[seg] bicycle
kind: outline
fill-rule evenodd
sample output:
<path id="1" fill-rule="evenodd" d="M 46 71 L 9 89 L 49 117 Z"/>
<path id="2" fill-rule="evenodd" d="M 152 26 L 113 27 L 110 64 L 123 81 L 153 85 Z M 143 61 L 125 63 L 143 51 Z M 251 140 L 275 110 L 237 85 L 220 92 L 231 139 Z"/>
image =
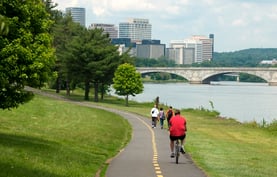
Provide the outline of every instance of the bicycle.
<path id="1" fill-rule="evenodd" d="M 179 160 L 180 152 L 181 148 L 180 141 L 178 138 L 176 141 L 175 139 L 175 156 L 176 164 L 178 164 Z"/>

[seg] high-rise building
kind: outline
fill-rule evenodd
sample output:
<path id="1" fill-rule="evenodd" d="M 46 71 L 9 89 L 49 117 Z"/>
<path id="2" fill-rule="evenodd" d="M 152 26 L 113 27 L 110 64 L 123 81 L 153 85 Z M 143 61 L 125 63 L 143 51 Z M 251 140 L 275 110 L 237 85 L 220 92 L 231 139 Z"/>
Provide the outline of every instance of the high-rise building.
<path id="1" fill-rule="evenodd" d="M 190 39 L 187 39 L 183 40 L 174 40 L 170 41 L 170 48 L 177 49 L 175 48 L 179 48 L 179 55 L 176 55 L 177 58 L 174 60 L 178 62 L 175 64 L 191 64 L 197 62 L 201 62 L 202 60 L 202 43 L 203 42 Z M 186 58 L 182 58 L 185 56 L 187 56 L 188 55 L 184 55 L 185 49 L 188 49 L 186 48 L 190 48 L 194 49 L 193 59 L 191 63 L 188 62 Z M 190 59 L 189 59 L 190 61 L 192 60 Z M 191 59 L 191 56 L 190 57 Z"/>
<path id="2" fill-rule="evenodd" d="M 187 64 L 198 63 L 211 60 L 213 56 L 213 46 L 214 44 L 213 35 L 210 35 L 209 38 L 205 36 L 196 35 L 184 40 L 172 40 L 170 43 L 170 50 L 174 49 L 178 49 L 179 55 L 174 55 L 176 58 L 173 59 L 178 63 L 175 64 Z M 194 53 L 195 54 L 191 55 L 191 49 L 189 53 L 187 48 L 191 48 L 194 49 Z M 191 60 L 192 55 L 193 56 L 193 60 Z M 187 51 L 187 54 L 183 53 Z"/>
<path id="3" fill-rule="evenodd" d="M 214 56 L 214 34 L 210 34 L 209 37 L 211 39 L 212 43 L 212 60 Z"/>
<path id="4" fill-rule="evenodd" d="M 67 7 L 66 9 L 66 13 L 70 13 L 74 22 L 78 22 L 79 23 L 83 26 L 86 26 L 86 20 L 85 15 L 86 17 L 85 8 L 77 7 Z"/>
<path id="5" fill-rule="evenodd" d="M 114 39 L 114 38 L 118 38 L 118 28 L 113 24 L 108 24 L 98 23 L 94 23 L 90 25 L 89 28 L 89 29 L 102 28 L 104 31 L 104 33 L 108 33 L 109 34 L 109 38 Z"/>
<path id="6" fill-rule="evenodd" d="M 127 21 L 129 22 L 123 22 L 119 23 L 119 38 L 130 38 L 132 41 L 140 43 L 143 39 L 151 39 L 152 25 L 150 24 L 148 19 L 146 19 L 132 18 Z"/>
<path id="7" fill-rule="evenodd" d="M 205 36 L 201 36 L 197 35 L 196 36 L 192 36 L 192 38 L 190 39 L 197 41 L 201 41 L 202 43 L 202 60 L 204 61 L 211 60 L 213 56 L 213 38 L 209 38 Z"/>

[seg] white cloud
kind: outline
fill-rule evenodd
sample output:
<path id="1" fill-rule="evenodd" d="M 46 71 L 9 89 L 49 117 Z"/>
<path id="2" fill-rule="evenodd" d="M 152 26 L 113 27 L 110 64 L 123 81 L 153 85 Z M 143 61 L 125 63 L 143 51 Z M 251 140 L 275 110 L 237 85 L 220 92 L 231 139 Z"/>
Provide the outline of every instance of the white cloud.
<path id="1" fill-rule="evenodd" d="M 232 23 L 233 26 L 239 26 L 237 27 L 241 26 L 245 26 L 248 24 L 242 19 L 235 19 Z"/>

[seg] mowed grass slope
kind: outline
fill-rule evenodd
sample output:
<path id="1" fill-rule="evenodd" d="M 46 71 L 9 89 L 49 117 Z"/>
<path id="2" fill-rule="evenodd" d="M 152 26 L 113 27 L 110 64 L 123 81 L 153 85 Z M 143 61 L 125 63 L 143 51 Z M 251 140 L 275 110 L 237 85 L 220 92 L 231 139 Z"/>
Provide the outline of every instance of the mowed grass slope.
<path id="1" fill-rule="evenodd" d="M 211 177 L 270 177 L 277 176 L 277 142 L 276 131 L 269 131 L 263 128 L 254 127 L 249 124 L 243 124 L 230 119 L 217 118 L 200 113 L 196 114 L 197 111 L 188 112 L 184 112 L 188 120 L 188 127 L 189 127 L 187 139 L 187 149 L 188 151 L 199 166 Z"/>
<path id="2" fill-rule="evenodd" d="M 93 176 L 104 163 L 109 158 L 115 155 L 129 140 L 131 132 L 128 122 L 116 115 L 100 110 L 78 106 L 64 102 L 36 96 L 33 101 L 12 111 L 0 111 L 0 176 L 10 177 L 21 176 L 26 176 L 30 177 L 37 176 L 61 177 L 76 176 Z M 277 176 L 277 170 L 276 166 L 277 158 L 277 141 L 276 122 L 269 128 L 260 128 L 251 123 L 243 124 L 230 119 L 225 119 L 217 118 L 214 114 L 208 111 L 187 109 L 180 112 L 188 119 L 188 127 L 186 147 L 186 151 L 190 154 L 197 165 L 204 170 L 209 177 L 270 177 Z M 154 103 L 142 103 L 130 102 L 129 108 L 124 106 L 124 100 L 107 97 L 103 102 L 96 103 L 99 105 L 128 111 L 149 117 L 149 112 Z M 166 106 L 162 105 L 166 111 Z"/>
<path id="3" fill-rule="evenodd" d="M 0 110 L 0 177 L 7 177 L 77 177 L 94 176 L 99 169 L 103 167 L 103 164 L 107 159 L 116 155 L 120 149 L 124 147 L 131 137 L 131 128 L 128 122 L 117 115 L 101 110 L 84 107 L 61 101 L 39 96 L 35 96 L 33 100 L 28 103 L 10 111 L 8 110 Z"/>

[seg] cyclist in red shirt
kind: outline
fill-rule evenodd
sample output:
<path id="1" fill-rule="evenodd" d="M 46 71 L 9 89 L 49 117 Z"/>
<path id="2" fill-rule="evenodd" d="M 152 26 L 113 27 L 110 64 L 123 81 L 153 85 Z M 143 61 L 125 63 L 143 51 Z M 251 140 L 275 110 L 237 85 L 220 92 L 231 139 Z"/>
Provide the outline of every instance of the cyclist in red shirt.
<path id="1" fill-rule="evenodd" d="M 185 154 L 184 145 L 186 134 L 187 129 L 186 124 L 186 118 L 180 115 L 180 110 L 175 110 L 175 116 L 172 117 L 169 122 L 170 128 L 169 126 L 170 136 L 169 134 L 170 141 L 171 157 L 174 158 L 175 156 L 174 151 L 173 153 L 174 145 L 174 141 L 178 139 L 182 140 L 181 141 L 181 153 Z"/>

